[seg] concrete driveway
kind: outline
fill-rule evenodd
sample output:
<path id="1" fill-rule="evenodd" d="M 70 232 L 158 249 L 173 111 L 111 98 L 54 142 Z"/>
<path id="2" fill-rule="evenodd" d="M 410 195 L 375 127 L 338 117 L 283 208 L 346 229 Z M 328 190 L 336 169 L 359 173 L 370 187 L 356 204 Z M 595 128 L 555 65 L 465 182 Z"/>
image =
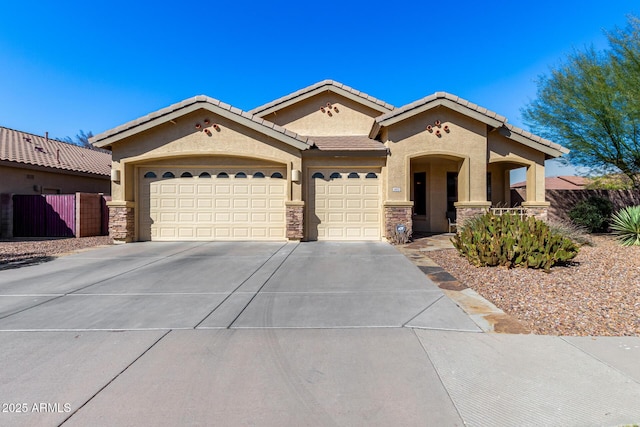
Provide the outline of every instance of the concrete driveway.
<path id="1" fill-rule="evenodd" d="M 0 330 L 123 330 L 287 327 L 291 328 L 392 327 L 411 326 L 473 331 L 481 330 L 423 274 L 391 246 L 384 243 L 256 243 L 241 242 L 175 243 L 152 243 L 148 242 L 103 248 L 61 258 L 49 263 L 0 273 Z"/>
<path id="2" fill-rule="evenodd" d="M 570 426 L 631 424 L 640 420 L 640 337 L 572 338 L 479 333 L 479 328 L 408 260 L 389 245 L 381 243 L 141 243 L 92 250 L 39 265 L 0 272 L 0 425 L 78 426 L 95 425 L 141 426 L 224 425 L 292 426 L 369 425 L 521 426 L 556 425 Z"/>

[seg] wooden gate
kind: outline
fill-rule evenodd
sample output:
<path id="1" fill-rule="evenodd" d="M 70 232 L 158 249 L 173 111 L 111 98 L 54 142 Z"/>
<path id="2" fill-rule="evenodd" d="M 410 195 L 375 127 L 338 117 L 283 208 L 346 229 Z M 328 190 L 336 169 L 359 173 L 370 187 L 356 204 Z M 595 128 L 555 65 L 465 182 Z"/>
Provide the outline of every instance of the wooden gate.
<path id="1" fill-rule="evenodd" d="M 61 195 L 51 194 L 45 195 L 13 195 L 13 237 L 75 237 L 76 211 L 75 194 L 69 194 Z"/>

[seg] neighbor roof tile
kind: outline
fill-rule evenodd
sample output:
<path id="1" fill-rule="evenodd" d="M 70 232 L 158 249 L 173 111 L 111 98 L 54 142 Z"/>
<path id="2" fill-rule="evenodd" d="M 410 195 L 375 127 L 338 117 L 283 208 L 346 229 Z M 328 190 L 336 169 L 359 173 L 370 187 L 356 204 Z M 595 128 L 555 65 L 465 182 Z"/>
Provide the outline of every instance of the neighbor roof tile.
<path id="1" fill-rule="evenodd" d="M 111 166 L 111 153 L 101 150 L 90 149 L 53 139 L 7 128 L 0 126 L 0 160 L 30 165 L 39 166 L 62 170 L 106 176 L 110 176 Z"/>

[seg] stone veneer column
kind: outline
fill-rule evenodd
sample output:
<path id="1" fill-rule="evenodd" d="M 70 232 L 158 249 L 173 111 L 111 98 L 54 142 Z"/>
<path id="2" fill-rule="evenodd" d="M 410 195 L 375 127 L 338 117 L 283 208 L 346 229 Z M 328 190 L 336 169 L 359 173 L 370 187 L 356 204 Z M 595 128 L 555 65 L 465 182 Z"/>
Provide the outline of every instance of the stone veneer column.
<path id="1" fill-rule="evenodd" d="M 470 219 L 476 216 L 482 215 L 488 211 L 491 206 L 491 202 L 455 202 L 456 212 L 456 222 L 459 228 L 463 227 L 465 222 Z"/>
<path id="2" fill-rule="evenodd" d="M 413 202 L 400 201 L 396 202 L 392 201 L 388 201 L 384 203 L 384 223 L 385 229 L 384 238 L 391 239 L 398 224 L 404 224 L 407 228 L 407 235 L 412 236 L 412 218 Z"/>
<path id="3" fill-rule="evenodd" d="M 125 202 L 113 201 L 107 203 L 109 210 L 109 236 L 113 239 L 115 243 L 128 243 L 133 241 L 135 234 L 134 202 Z"/>
<path id="4" fill-rule="evenodd" d="M 521 205 L 526 211 L 526 215 L 535 217 L 535 218 L 543 221 L 547 221 L 548 217 L 548 211 L 550 204 L 549 202 L 539 202 L 531 203 L 525 202 Z"/>
<path id="5" fill-rule="evenodd" d="M 286 236 L 288 240 L 300 240 L 304 238 L 304 201 L 288 201 L 286 204 Z"/>

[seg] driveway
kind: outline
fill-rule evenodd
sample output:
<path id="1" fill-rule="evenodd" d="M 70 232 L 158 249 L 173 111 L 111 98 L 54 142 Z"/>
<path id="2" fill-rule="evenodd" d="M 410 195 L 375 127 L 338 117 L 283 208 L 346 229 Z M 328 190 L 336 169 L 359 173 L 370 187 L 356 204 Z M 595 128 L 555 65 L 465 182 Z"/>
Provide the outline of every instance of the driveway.
<path id="1" fill-rule="evenodd" d="M 88 425 L 151 426 L 197 425 L 320 426 L 335 425 L 570 426 L 631 424 L 640 420 L 640 337 L 583 338 L 479 333 L 479 328 L 416 267 L 389 245 L 380 243 L 219 243 L 142 243 L 96 249 L 30 267 L 0 272 L 0 425 L 84 426 Z"/>
<path id="2" fill-rule="evenodd" d="M 383 243 L 250 243 L 246 242 L 168 243 L 149 242 L 108 247 L 61 258 L 49 263 L 1 272 L 0 299 L 0 331 L 77 330 L 120 330 L 254 328 L 285 327 L 290 328 L 398 327 L 409 326 L 456 330 L 480 331 L 476 324 L 416 267 L 390 245 Z"/>

